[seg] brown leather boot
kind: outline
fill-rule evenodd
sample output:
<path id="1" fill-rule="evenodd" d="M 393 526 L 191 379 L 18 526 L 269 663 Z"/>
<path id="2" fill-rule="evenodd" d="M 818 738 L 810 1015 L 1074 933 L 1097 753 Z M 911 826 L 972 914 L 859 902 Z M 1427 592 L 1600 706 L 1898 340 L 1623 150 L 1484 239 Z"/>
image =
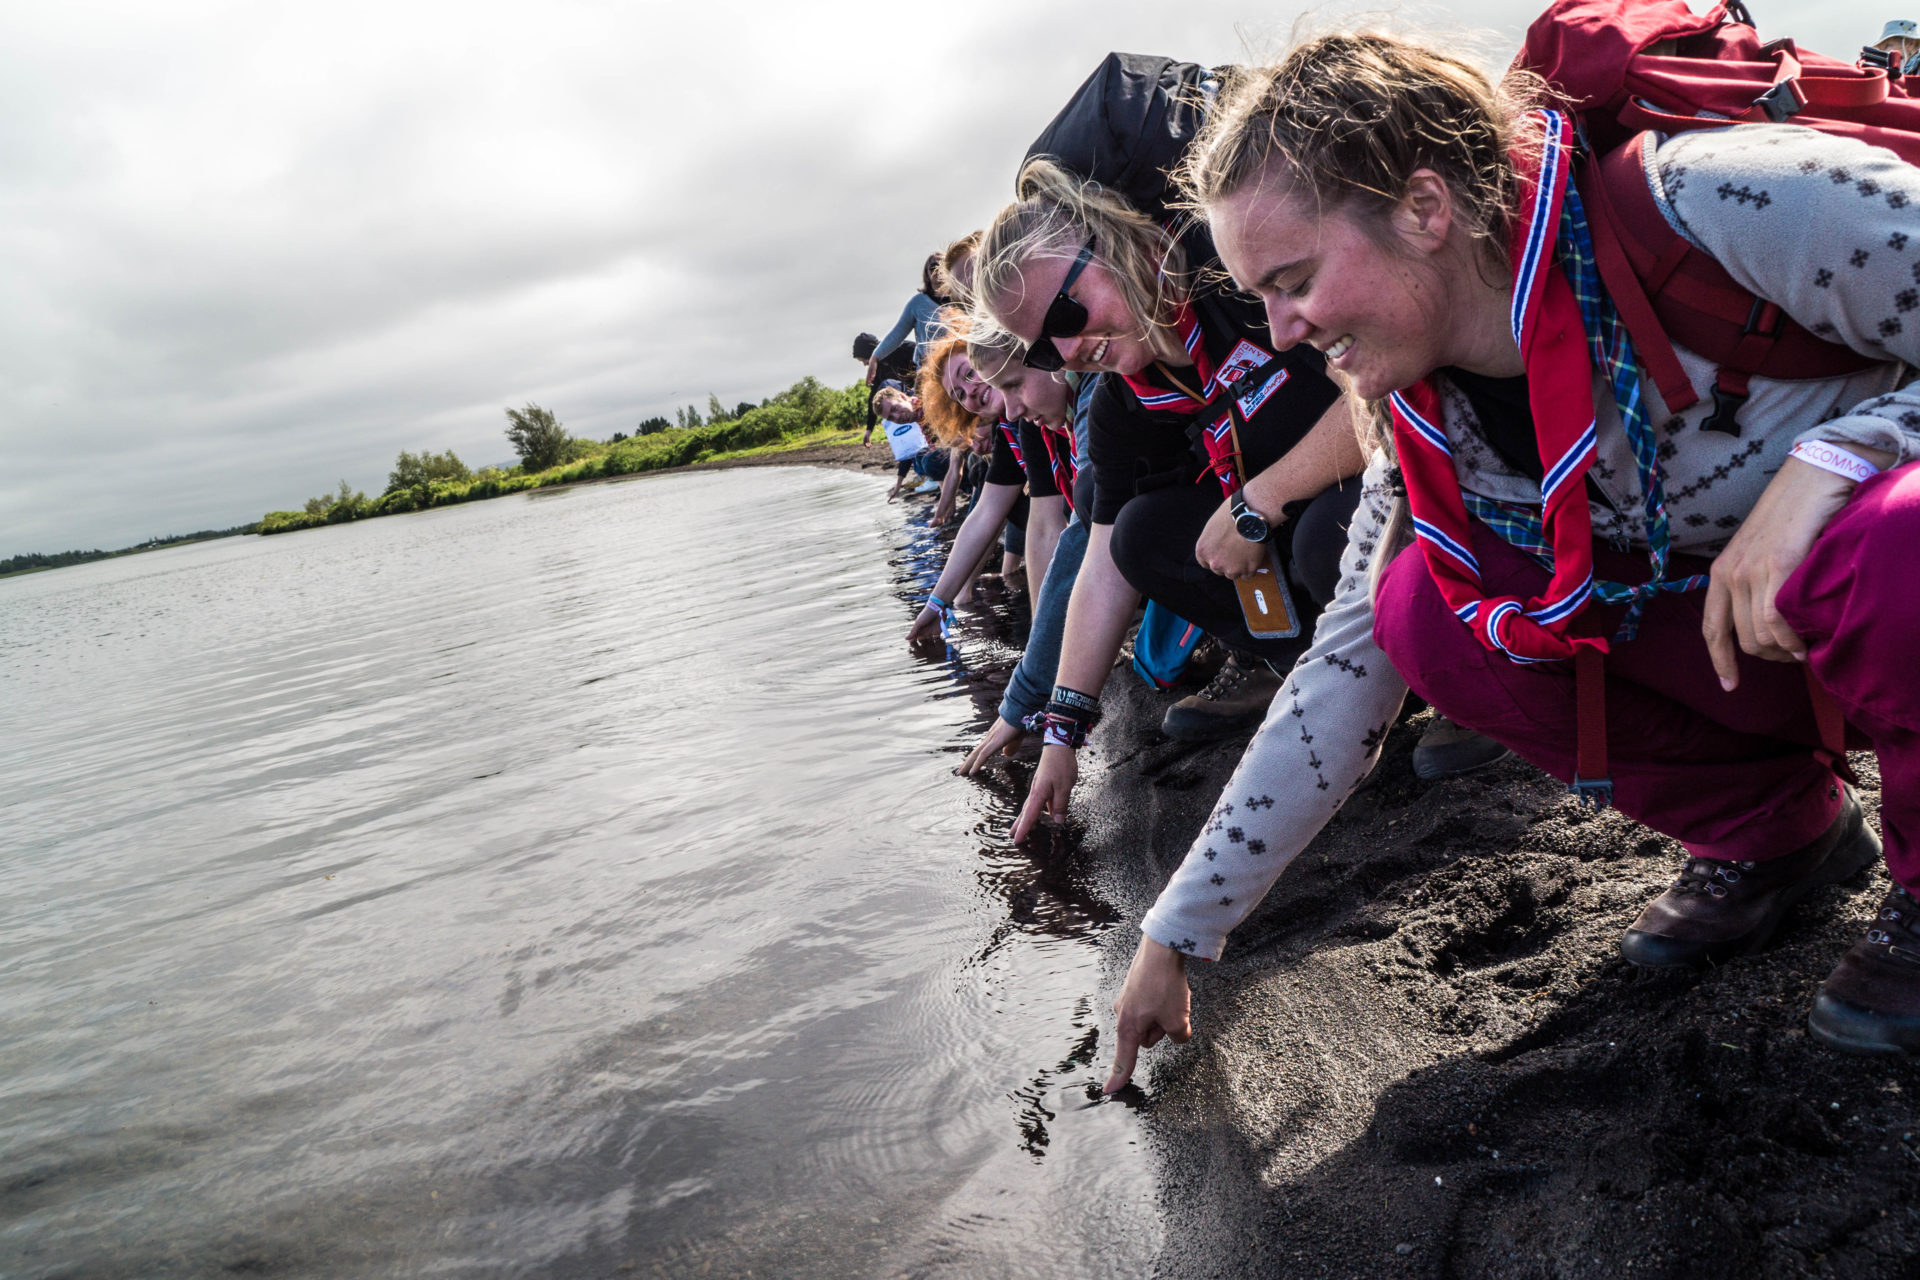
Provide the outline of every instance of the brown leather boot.
<path id="1" fill-rule="evenodd" d="M 1865 1054 L 1902 1054 L 1920 1051 L 1920 904 L 1908 890 L 1896 885 L 1883 901 L 1875 922 L 1844 956 L 1818 992 L 1809 1017 L 1809 1029 L 1817 1038 L 1843 1051 Z"/>
<path id="2" fill-rule="evenodd" d="M 1765 944 L 1790 909 L 1816 888 L 1844 880 L 1880 857 L 1880 840 L 1866 824 L 1857 801 L 1849 787 L 1834 823 L 1811 843 L 1781 857 L 1762 861 L 1728 861 L 1689 856 L 1675 884 L 1648 905 L 1621 939 L 1621 952 L 1629 962 L 1645 967 L 1703 966 L 1753 952 Z"/>
<path id="3" fill-rule="evenodd" d="M 1283 680 L 1261 660 L 1231 651 L 1227 661 L 1204 690 L 1173 703 L 1163 717 L 1162 733 L 1180 741 L 1210 741 L 1258 724 L 1264 717 Z"/>

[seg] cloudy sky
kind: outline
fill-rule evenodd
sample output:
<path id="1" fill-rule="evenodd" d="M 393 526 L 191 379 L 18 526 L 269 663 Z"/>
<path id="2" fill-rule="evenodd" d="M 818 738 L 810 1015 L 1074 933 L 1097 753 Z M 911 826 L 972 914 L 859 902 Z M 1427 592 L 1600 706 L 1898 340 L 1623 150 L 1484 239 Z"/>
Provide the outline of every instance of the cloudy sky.
<path id="1" fill-rule="evenodd" d="M 1222 63 L 1277 51 L 1301 9 L 1216 0 L 990 0 L 972 5 L 694 2 L 251 3 L 0 1 L 0 554 L 126 545 L 150 536 L 242 523 L 347 481 L 377 493 L 399 449 L 454 449 L 472 466 L 509 459 L 502 407 L 531 400 L 553 408 L 574 433 L 602 437 L 689 402 L 757 400 L 805 375 L 851 382 L 850 336 L 890 325 L 930 249 L 982 223 L 1006 197 L 1023 147 L 1110 48 Z M 1799 0 L 1753 0 L 1764 32 L 1837 53 L 1875 37 L 1884 14 Z M 1455 8 L 1403 9 L 1401 21 L 1482 31 L 1495 56 L 1509 54 L 1539 0 L 1456 1 Z"/>

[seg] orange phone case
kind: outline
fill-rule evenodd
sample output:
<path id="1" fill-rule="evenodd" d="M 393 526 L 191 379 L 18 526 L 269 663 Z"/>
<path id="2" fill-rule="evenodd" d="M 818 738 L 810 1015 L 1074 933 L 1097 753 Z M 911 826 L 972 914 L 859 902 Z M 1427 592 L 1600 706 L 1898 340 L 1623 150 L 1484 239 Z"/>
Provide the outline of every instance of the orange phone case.
<path id="1" fill-rule="evenodd" d="M 1270 549 L 1269 562 L 1250 576 L 1234 580 L 1250 635 L 1257 639 L 1286 639 L 1298 636 L 1301 630 L 1300 620 L 1283 573 L 1279 572 L 1278 554 Z"/>

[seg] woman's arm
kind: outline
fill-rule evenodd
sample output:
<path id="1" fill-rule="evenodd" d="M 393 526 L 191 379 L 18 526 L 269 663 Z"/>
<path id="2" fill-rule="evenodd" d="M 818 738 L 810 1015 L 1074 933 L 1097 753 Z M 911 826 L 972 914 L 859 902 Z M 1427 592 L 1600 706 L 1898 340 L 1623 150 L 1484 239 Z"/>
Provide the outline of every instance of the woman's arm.
<path id="1" fill-rule="evenodd" d="M 1116 1054 L 1108 1092 L 1127 1083 L 1138 1051 L 1164 1036 L 1183 1041 L 1188 1032 L 1185 957 L 1218 959 L 1228 935 L 1260 902 L 1293 858 L 1316 836 L 1376 763 L 1382 743 L 1403 702 L 1406 686 L 1373 641 L 1368 574 L 1392 506 L 1384 456 L 1370 465 L 1342 559 L 1338 593 L 1315 627 L 1312 644 L 1288 676 L 1197 840 L 1142 923 L 1143 938 L 1115 1009 L 1119 1019 Z"/>
<path id="2" fill-rule="evenodd" d="M 1032 600 L 1038 600 L 1060 536 L 1067 522 L 1066 503 L 1060 496 L 1031 498 L 1025 537 L 1027 573 Z"/>
<path id="3" fill-rule="evenodd" d="M 948 448 L 948 464 L 934 508 L 928 522 L 934 527 L 944 525 L 951 516 L 956 503 L 959 483 L 966 456 L 965 450 L 958 448 Z"/>
<path id="4" fill-rule="evenodd" d="M 1097 698 L 1117 657 L 1140 596 L 1115 566 L 1110 552 L 1111 524 L 1092 525 L 1087 547 L 1068 607 L 1061 656 L 1056 672 L 1056 684 Z M 1051 744 L 1043 749 L 1040 763 L 1012 834 L 1016 842 L 1024 840 L 1043 815 L 1063 818 L 1078 771 L 1073 748 Z"/>
<path id="5" fill-rule="evenodd" d="M 1339 396 L 1304 438 L 1272 465 L 1245 481 L 1244 494 L 1249 506 L 1273 524 L 1278 522 L 1286 503 L 1314 497 L 1341 480 L 1360 475 L 1366 463 L 1355 433 L 1348 398 Z M 1246 542 L 1235 530 L 1229 504 L 1224 501 L 1208 522 L 1195 546 L 1196 559 L 1203 567 L 1227 577 L 1243 577 L 1256 571 L 1267 559 L 1266 545 Z"/>
<path id="6" fill-rule="evenodd" d="M 1017 500 L 1022 486 L 987 483 L 984 492 L 974 504 L 957 534 L 944 568 L 932 592 L 933 596 L 949 603 L 968 582 Z M 906 637 L 910 645 L 938 633 L 940 610 L 930 603 L 917 615 Z"/>
<path id="7" fill-rule="evenodd" d="M 916 301 L 925 295 L 915 294 L 904 307 L 896 323 L 878 343 L 870 359 L 870 369 L 877 370 L 878 362 L 890 355 L 904 342 L 908 334 L 914 332 L 917 315 Z"/>

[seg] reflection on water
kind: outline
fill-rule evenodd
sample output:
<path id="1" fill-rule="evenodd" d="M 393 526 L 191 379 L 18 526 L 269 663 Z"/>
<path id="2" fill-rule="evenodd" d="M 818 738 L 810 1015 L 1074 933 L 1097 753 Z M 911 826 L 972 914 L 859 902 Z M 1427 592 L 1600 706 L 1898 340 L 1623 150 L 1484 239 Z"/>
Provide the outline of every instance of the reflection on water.
<path id="1" fill-rule="evenodd" d="M 996 591 L 946 654 L 912 655 L 900 640 L 939 566 L 936 537 L 859 475 L 772 468 L 592 486 L 262 540 L 232 539 L 0 582 L 0 1275 L 390 1275 L 1135 1275 L 1160 1239 L 1137 1117 L 1119 1106 L 1062 1106 L 1099 1076 L 1099 939 L 1116 921 L 1068 841 L 1029 852 L 1008 845 L 1014 798 L 1004 780 L 971 786 L 947 773 L 996 709 L 1021 617 Z"/>

